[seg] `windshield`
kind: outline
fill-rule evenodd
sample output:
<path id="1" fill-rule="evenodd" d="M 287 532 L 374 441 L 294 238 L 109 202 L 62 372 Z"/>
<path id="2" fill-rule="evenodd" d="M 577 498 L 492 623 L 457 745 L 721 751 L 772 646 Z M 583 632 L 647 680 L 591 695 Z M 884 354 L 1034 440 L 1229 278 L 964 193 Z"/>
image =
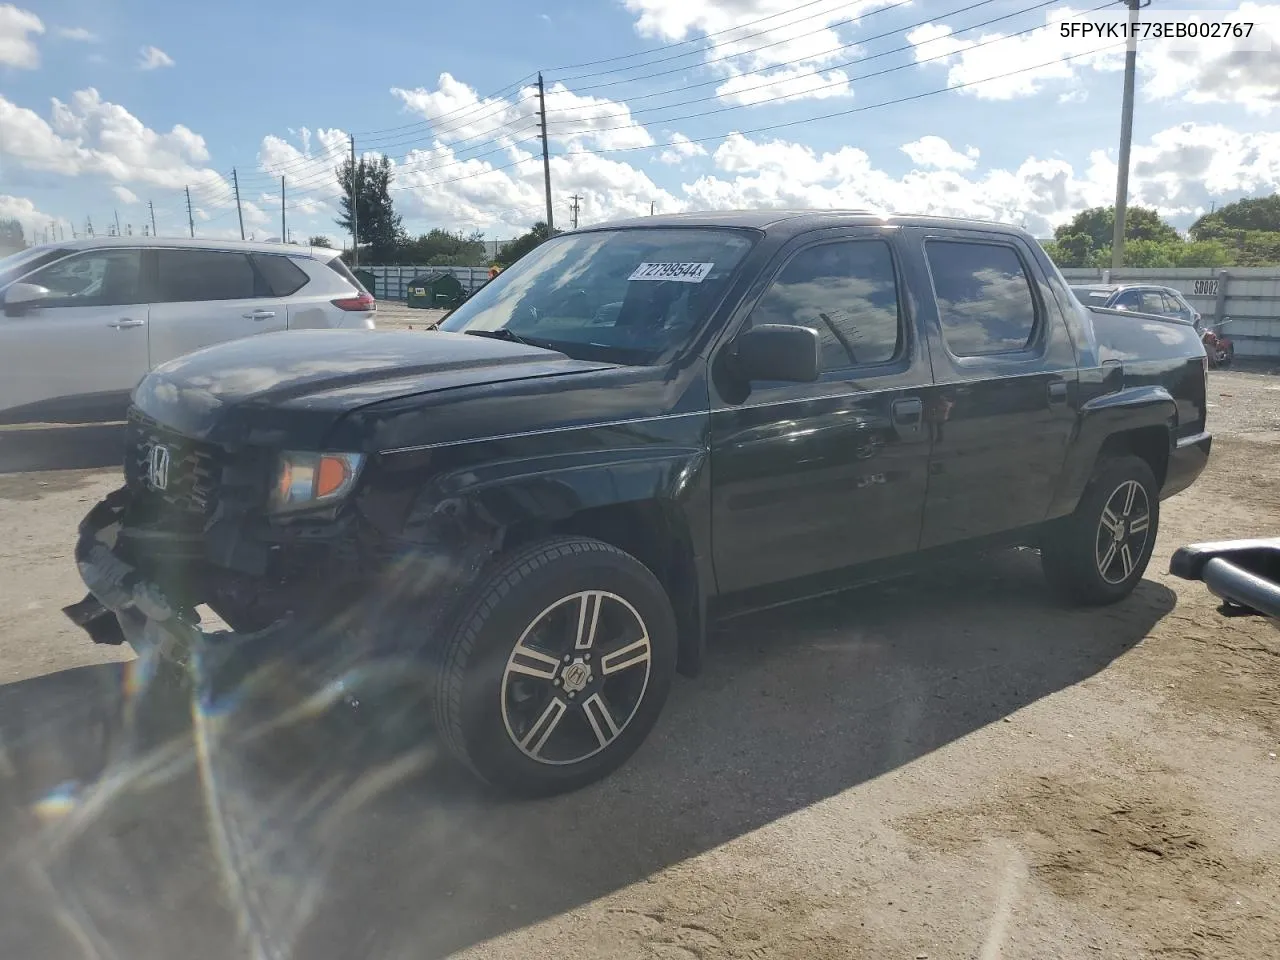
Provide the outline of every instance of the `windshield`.
<path id="1" fill-rule="evenodd" d="M 0 289 L 30 272 L 71 252 L 65 249 L 44 247 L 35 247 L 23 250 L 0 259 Z"/>
<path id="2" fill-rule="evenodd" d="M 639 365 L 660 363 L 684 346 L 705 321 L 723 294 L 729 277 L 754 242 L 754 234 L 743 231 L 694 228 L 638 228 L 567 235 L 545 242 L 498 276 L 448 317 L 439 328 L 446 331 L 491 335 L 499 331 L 580 358 Z"/>

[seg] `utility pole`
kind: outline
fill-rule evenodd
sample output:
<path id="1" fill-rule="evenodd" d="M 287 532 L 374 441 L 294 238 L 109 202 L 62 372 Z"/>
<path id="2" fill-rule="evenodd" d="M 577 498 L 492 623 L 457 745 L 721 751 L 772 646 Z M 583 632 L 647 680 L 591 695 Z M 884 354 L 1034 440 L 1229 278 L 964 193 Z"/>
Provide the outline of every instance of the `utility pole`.
<path id="1" fill-rule="evenodd" d="M 570 207 L 572 222 L 572 229 L 576 230 L 578 228 L 580 207 L 580 201 L 584 199 L 582 196 L 574 194 L 570 198 L 571 202 Z"/>
<path id="2" fill-rule="evenodd" d="M 155 222 L 155 216 L 153 203 L 150 199 L 148 203 L 151 221 L 151 235 L 154 236 L 158 235 Z"/>
<path id="3" fill-rule="evenodd" d="M 1136 69 L 1137 29 L 1140 7 L 1149 4 L 1151 0 L 1126 0 L 1129 10 L 1124 79 L 1121 126 L 1112 251 L 1112 270 L 1123 267 L 1123 252 L 1131 142 Z"/>
<path id="4" fill-rule="evenodd" d="M 547 133 L 547 117 L 545 101 L 545 89 L 542 75 L 539 71 L 538 80 L 539 114 L 540 118 L 544 173 L 546 213 L 548 236 L 554 235 L 553 210 L 551 183 L 551 176 L 549 164 L 549 143 Z"/>
<path id="5" fill-rule="evenodd" d="M 116 236 L 122 236 L 121 227 L 118 215 L 118 209 L 113 211 L 115 218 L 115 224 Z"/>
<path id="6" fill-rule="evenodd" d="M 651 200 L 651 207 L 650 214 L 652 217 L 655 213 L 655 204 L 656 202 Z"/>
<path id="7" fill-rule="evenodd" d="M 188 212 L 190 234 L 191 238 L 194 238 L 194 224 L 191 200 L 190 195 L 189 186 L 185 187 Z"/>
<path id="8" fill-rule="evenodd" d="M 86 219 L 86 235 L 90 238 L 95 237 L 95 233 L 92 224 L 91 217 L 87 216 Z"/>
<path id="9" fill-rule="evenodd" d="M 286 219 L 285 208 L 285 176 L 281 174 L 281 243 L 287 243 Z"/>
<path id="10" fill-rule="evenodd" d="M 232 171 L 233 177 L 233 183 L 238 216 L 241 239 L 245 240 L 243 220 L 240 196 L 238 185 L 238 178 L 236 169 L 234 167 Z"/>
<path id="11" fill-rule="evenodd" d="M 78 235 L 74 226 L 74 223 L 71 223 L 71 228 L 73 235 L 73 240 L 78 239 Z"/>
<path id="12" fill-rule="evenodd" d="M 359 264 L 358 251 L 358 194 L 357 181 L 358 171 L 356 163 L 356 152 L 353 134 L 350 138 L 351 167 L 350 190 L 351 196 L 350 200 L 352 231 L 352 266 L 357 268 Z"/>

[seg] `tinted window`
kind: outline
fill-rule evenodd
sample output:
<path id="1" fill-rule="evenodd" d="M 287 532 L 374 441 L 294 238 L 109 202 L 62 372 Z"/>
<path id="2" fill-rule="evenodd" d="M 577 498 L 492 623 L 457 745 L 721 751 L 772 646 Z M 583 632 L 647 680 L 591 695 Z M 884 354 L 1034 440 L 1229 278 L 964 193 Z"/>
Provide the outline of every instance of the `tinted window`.
<path id="1" fill-rule="evenodd" d="M 1192 312 L 1188 304 L 1183 301 L 1174 293 L 1166 291 L 1163 295 L 1165 303 L 1165 310 L 1169 315 L 1178 317 L 1183 319 L 1190 320 Z"/>
<path id="2" fill-rule="evenodd" d="M 39 247 L 23 250 L 0 259 L 0 289 L 11 282 L 19 279 L 42 266 L 68 255 L 71 251 L 64 249 L 51 249 Z"/>
<path id="3" fill-rule="evenodd" d="M 244 299 L 255 297 L 255 275 L 248 256 L 240 253 L 196 250 L 160 249 L 156 251 L 158 261 L 157 302 L 177 302 Z"/>
<path id="4" fill-rule="evenodd" d="M 1141 293 L 1136 290 L 1129 290 L 1121 293 L 1112 305 L 1114 309 L 1132 310 L 1137 311 L 1141 310 Z"/>
<path id="5" fill-rule="evenodd" d="M 47 287 L 51 295 L 42 304 L 47 307 L 66 306 L 107 306 L 139 303 L 142 299 L 140 291 L 141 253 L 137 250 L 99 250 L 72 256 L 39 270 L 25 278 L 25 282 Z"/>
<path id="6" fill-rule="evenodd" d="M 822 244 L 800 251 L 783 269 L 752 311 L 750 324 L 782 324 L 804 326 L 817 330 L 821 341 L 823 370 L 886 362 L 897 355 L 900 342 L 899 308 L 892 257 L 888 244 L 881 241 L 850 241 Z"/>
<path id="7" fill-rule="evenodd" d="M 1140 311 L 1160 315 L 1164 314 L 1168 311 L 1162 295 L 1159 291 L 1153 290 L 1149 290 L 1142 293 Z"/>
<path id="8" fill-rule="evenodd" d="M 1020 259 L 1012 247 L 996 244 L 943 241 L 929 241 L 926 248 L 942 329 L 948 347 L 955 356 L 975 356 L 1020 350 L 1028 345 L 1035 331 L 1036 309 L 1030 283 Z"/>
<path id="9" fill-rule="evenodd" d="M 264 294 L 277 297 L 289 296 L 303 287 L 309 280 L 308 275 L 288 257 L 273 255 L 254 255 L 254 260 L 265 286 Z"/>
<path id="10" fill-rule="evenodd" d="M 359 280 L 348 268 L 340 257 L 335 257 L 327 262 L 327 266 L 358 290 L 365 290 L 364 286 Z M 364 291 L 370 293 L 373 291 Z"/>
<path id="11" fill-rule="evenodd" d="M 587 231 L 553 238 L 539 245 L 475 293 L 442 322 L 440 330 L 510 338 L 512 334 L 538 345 L 557 349 L 575 358 L 644 365 L 661 362 L 686 345 L 717 306 L 735 269 L 755 241 L 753 233 L 725 229 L 644 227 L 627 229 Z"/>

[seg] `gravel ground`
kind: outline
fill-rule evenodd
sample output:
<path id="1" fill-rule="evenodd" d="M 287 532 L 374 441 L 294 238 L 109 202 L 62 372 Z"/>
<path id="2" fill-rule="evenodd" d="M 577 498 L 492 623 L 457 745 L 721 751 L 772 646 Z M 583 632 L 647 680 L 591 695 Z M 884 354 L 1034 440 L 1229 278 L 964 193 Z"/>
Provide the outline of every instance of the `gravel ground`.
<path id="1" fill-rule="evenodd" d="M 440 757 L 429 734 L 404 729 L 369 702 L 305 733 L 311 744 L 268 734 L 251 750 L 220 747 L 243 717 L 192 712 L 160 764 L 118 766 L 78 803 L 61 783 L 96 774 L 108 717 L 131 686 L 122 651 L 93 647 L 57 611 L 82 594 L 69 554 L 76 520 L 116 482 L 119 436 L 109 427 L 0 431 L 0 850 L 0 958 L 419 958 L 436 956 L 610 958 L 1207 958 L 1271 960 L 1280 955 L 1280 633 L 1262 622 L 1219 618 L 1205 589 L 1164 575 L 1173 548 L 1200 539 L 1280 533 L 1280 376 L 1261 370 L 1212 373 L 1214 458 L 1200 483 L 1164 505 L 1159 543 L 1146 579 L 1127 602 L 1101 611 L 1062 610 L 1048 599 L 1033 555 L 1023 550 L 721 625 L 703 678 L 679 681 L 656 732 L 627 767 L 603 783 L 565 798 L 521 804 L 492 801 Z M 406 750 L 376 749 L 356 731 L 374 729 Z"/>

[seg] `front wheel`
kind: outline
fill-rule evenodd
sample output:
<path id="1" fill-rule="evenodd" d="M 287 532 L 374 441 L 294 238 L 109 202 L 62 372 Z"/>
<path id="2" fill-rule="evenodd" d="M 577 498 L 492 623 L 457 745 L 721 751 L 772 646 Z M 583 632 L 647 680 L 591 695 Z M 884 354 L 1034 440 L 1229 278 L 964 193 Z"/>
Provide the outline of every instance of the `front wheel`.
<path id="1" fill-rule="evenodd" d="M 480 580 L 443 648 L 436 697 L 437 726 L 450 751 L 487 782 L 507 792 L 532 796 L 566 792 L 600 779 L 626 761 L 653 728 L 674 678 L 677 654 L 675 619 L 663 587 L 642 563 L 617 548 L 590 538 L 562 537 L 538 542 L 504 557 Z"/>
<path id="2" fill-rule="evenodd" d="M 1050 525 L 1041 541 L 1042 567 L 1051 586 L 1069 601 L 1083 605 L 1099 605 L 1117 602 L 1133 591 L 1148 565 L 1158 530 L 1159 514 L 1159 491 L 1150 466 L 1142 459 L 1131 455 L 1100 461 L 1074 513 Z"/>

